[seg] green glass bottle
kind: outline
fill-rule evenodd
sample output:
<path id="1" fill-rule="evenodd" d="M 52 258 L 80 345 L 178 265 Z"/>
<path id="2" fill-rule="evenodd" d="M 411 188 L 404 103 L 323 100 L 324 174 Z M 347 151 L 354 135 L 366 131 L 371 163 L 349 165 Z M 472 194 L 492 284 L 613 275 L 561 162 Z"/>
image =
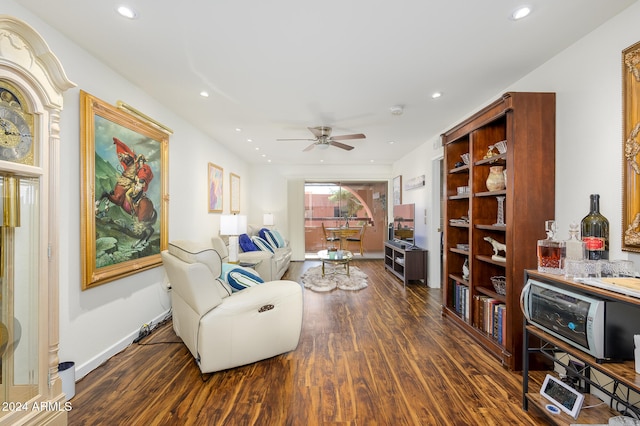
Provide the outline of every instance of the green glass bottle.
<path id="1" fill-rule="evenodd" d="M 581 220 L 581 239 L 585 242 L 587 259 L 596 260 L 605 259 L 609 259 L 609 221 L 599 212 L 599 200 L 600 196 L 597 194 L 590 194 L 590 213 Z"/>

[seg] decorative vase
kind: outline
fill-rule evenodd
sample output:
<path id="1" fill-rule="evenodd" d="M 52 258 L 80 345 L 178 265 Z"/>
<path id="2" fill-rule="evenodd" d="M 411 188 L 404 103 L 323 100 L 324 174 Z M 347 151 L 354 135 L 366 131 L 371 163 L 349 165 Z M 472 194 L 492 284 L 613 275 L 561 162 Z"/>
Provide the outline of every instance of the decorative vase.
<path id="1" fill-rule="evenodd" d="M 505 189 L 505 180 L 503 172 L 504 166 L 490 166 L 490 172 L 486 182 L 487 189 L 490 191 L 495 191 Z"/>

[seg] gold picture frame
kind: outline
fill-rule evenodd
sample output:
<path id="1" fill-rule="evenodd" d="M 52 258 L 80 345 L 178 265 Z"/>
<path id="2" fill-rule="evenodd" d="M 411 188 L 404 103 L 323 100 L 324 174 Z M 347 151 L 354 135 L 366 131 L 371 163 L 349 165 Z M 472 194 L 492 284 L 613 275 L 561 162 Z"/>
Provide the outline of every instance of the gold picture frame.
<path id="1" fill-rule="evenodd" d="M 221 213 L 223 210 L 223 168 L 212 163 L 208 163 L 208 211 L 211 213 Z"/>
<path id="2" fill-rule="evenodd" d="M 640 252 L 640 122 L 640 41 L 622 51 L 623 89 L 623 222 L 622 227 L 623 231 L 622 250 Z"/>
<path id="3" fill-rule="evenodd" d="M 230 213 L 234 214 L 235 213 L 240 213 L 240 176 L 234 173 L 230 173 L 230 198 L 231 202 L 230 207 Z"/>
<path id="4" fill-rule="evenodd" d="M 168 149 L 169 135 L 165 127 L 117 108 L 81 90 L 81 198 L 82 289 L 84 290 L 161 265 L 160 252 L 168 248 Z"/>

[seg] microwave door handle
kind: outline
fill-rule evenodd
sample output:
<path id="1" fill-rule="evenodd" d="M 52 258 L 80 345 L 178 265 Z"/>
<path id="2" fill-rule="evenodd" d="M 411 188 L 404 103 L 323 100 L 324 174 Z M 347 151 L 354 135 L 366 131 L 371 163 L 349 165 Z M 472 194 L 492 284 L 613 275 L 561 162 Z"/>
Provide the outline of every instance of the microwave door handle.
<path id="1" fill-rule="evenodd" d="M 523 288 L 520 295 L 520 305 L 521 311 L 527 320 L 529 320 L 528 316 L 527 318 L 527 313 L 525 309 L 525 294 L 528 294 L 528 290 L 531 285 L 532 284 L 528 282 Z"/>

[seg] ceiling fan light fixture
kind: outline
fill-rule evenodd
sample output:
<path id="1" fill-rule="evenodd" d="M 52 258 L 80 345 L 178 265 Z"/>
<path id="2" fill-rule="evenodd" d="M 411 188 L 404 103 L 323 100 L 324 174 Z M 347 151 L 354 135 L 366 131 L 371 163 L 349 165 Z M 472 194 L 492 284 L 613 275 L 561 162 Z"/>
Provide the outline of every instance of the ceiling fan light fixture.
<path id="1" fill-rule="evenodd" d="M 323 150 L 324 150 L 328 149 L 329 145 L 330 144 L 321 143 L 317 145 L 317 148 Z"/>

